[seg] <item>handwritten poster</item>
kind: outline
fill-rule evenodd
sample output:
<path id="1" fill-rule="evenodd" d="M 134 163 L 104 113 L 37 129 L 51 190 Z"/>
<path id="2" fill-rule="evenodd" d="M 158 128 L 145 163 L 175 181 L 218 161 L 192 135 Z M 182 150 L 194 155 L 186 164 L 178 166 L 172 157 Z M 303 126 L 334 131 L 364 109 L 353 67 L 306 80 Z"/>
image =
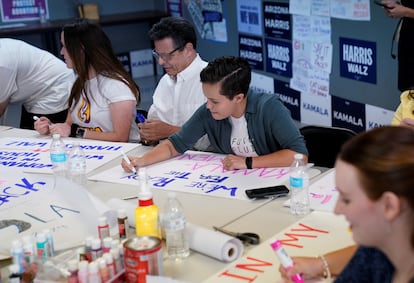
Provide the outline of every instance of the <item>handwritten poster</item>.
<path id="1" fill-rule="evenodd" d="M 0 240 L 0 254 L 9 254 L 10 244 L 13 239 L 18 239 L 26 235 L 34 236 L 38 233 L 47 228 L 52 232 L 56 249 L 63 249 L 79 245 L 88 235 L 97 236 L 98 217 L 105 213 L 109 219 L 113 234 L 116 228 L 116 211 L 111 212 L 107 206 L 90 194 L 83 188 L 63 178 L 54 178 L 49 175 L 24 173 L 20 170 L 0 167 Z"/>
<path id="2" fill-rule="evenodd" d="M 47 173 L 52 173 L 49 150 L 52 139 L 51 137 L 37 138 L 25 138 L 5 137 L 0 139 L 0 168 L 18 168 L 26 172 Z M 87 172 L 88 173 L 101 166 L 109 161 L 121 156 L 121 151 L 129 151 L 140 145 L 132 143 L 125 143 L 105 142 L 82 139 L 63 139 L 66 145 L 68 154 L 74 141 L 80 142 L 80 146 L 85 151 Z"/>
<path id="3" fill-rule="evenodd" d="M 186 153 L 173 159 L 146 167 L 150 183 L 153 189 L 158 189 L 178 191 L 213 196 L 236 199 L 247 200 L 244 191 L 247 189 L 270 186 L 285 183 L 288 178 L 289 168 L 284 167 L 276 168 L 261 168 L 233 170 L 228 171 L 223 168 L 222 161 L 224 155 L 203 152 L 187 151 Z M 134 174 L 124 172 L 120 165 L 89 177 L 88 179 L 132 185 L 138 185 L 138 177 Z"/>
<path id="4" fill-rule="evenodd" d="M 370 0 L 331 0 L 330 4 L 331 6 L 331 17 L 336 18 L 353 20 L 370 21 Z"/>
<path id="5" fill-rule="evenodd" d="M 292 225 L 283 231 L 277 234 L 250 251 L 240 259 L 227 266 L 222 270 L 205 281 L 203 283 L 226 283 L 243 282 L 266 283 L 270 282 L 283 283 L 282 279 L 278 270 L 280 262 L 271 248 L 270 244 L 277 239 L 282 243 L 287 253 L 291 256 L 315 256 L 354 244 L 351 233 L 347 229 L 349 225 L 346 221 L 344 217 L 324 212 L 314 212 Z M 324 282 L 323 279 L 311 282 Z"/>

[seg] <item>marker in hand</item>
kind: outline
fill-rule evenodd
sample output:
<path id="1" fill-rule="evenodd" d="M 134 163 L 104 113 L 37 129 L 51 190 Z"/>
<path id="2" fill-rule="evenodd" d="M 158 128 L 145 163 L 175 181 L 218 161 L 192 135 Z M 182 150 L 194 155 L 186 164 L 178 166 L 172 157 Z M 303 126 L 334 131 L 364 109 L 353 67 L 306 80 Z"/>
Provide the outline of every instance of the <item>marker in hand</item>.
<path id="1" fill-rule="evenodd" d="M 34 115 L 33 118 L 34 121 L 36 121 L 40 119 L 38 116 Z M 48 124 L 49 128 L 51 126 L 51 122 L 49 122 Z"/>
<path id="2" fill-rule="evenodd" d="M 275 240 L 271 245 L 271 246 L 279 260 L 283 267 L 287 270 L 291 269 L 294 266 L 293 261 L 289 255 L 288 255 L 280 242 L 281 241 Z M 304 281 L 301 275 L 300 274 L 296 274 L 291 277 L 292 281 L 296 283 L 304 283 Z"/>
<path id="3" fill-rule="evenodd" d="M 123 158 L 128 165 L 131 165 L 131 163 L 129 159 L 126 154 L 122 151 L 121 152 L 121 153 L 123 157 Z M 130 167 L 133 173 L 136 174 L 137 174 L 136 168 L 133 166 Z"/>

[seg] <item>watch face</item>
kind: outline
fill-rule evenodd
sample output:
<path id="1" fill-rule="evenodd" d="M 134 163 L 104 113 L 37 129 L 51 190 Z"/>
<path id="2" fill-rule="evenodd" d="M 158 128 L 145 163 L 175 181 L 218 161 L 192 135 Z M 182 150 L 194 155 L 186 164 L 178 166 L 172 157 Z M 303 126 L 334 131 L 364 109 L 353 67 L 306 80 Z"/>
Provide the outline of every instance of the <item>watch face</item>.
<path id="1" fill-rule="evenodd" d="M 76 132 L 76 137 L 79 138 L 83 138 L 85 133 L 85 129 L 79 128 L 78 128 Z"/>

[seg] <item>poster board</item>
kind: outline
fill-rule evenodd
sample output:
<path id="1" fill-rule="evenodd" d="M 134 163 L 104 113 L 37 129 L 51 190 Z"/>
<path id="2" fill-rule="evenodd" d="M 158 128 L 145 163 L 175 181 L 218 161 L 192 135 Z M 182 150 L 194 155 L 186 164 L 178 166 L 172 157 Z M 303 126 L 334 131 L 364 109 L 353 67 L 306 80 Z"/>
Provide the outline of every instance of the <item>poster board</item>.
<path id="1" fill-rule="evenodd" d="M 0 168 L 18 168 L 25 172 L 30 172 L 51 174 L 52 173 L 49 151 L 52 139 L 49 135 L 48 137 L 28 137 L 24 138 L 10 137 L 6 137 L 0 138 Z M 86 161 L 87 173 L 92 171 L 110 161 L 122 155 L 122 151 L 127 152 L 141 145 L 134 143 L 126 143 L 106 142 L 93 140 L 64 138 L 63 140 L 66 145 L 68 154 L 74 142 L 79 142 L 81 147 L 84 151 L 86 156 Z"/>
<path id="2" fill-rule="evenodd" d="M 54 239 L 54 247 L 58 250 L 80 245 L 87 236 L 97 236 L 98 217 L 104 214 L 108 217 L 109 223 L 112 228 L 112 234 L 116 233 L 117 226 L 116 221 L 116 212 L 110 210 L 108 206 L 89 193 L 86 189 L 63 178 L 42 174 L 23 173 L 18 169 L 12 169 L 0 167 L 0 240 L 0 254 L 8 254 L 11 246 L 11 241 L 29 235 L 33 237 L 44 229 L 50 229 Z"/>
<path id="3" fill-rule="evenodd" d="M 153 189 L 171 190 L 199 194 L 221 197 L 236 199 L 247 200 L 244 191 L 247 189 L 278 185 L 288 182 L 289 167 L 269 168 L 262 168 L 231 170 L 226 170 L 223 168 L 222 161 L 225 155 L 206 152 L 188 151 L 183 154 L 170 160 L 155 164 L 147 167 L 147 171 L 150 183 Z M 130 185 L 136 185 L 138 181 L 138 177 L 134 174 L 125 172 L 120 165 L 94 175 L 88 179 L 93 180 Z"/>
<path id="4" fill-rule="evenodd" d="M 348 224 L 344 217 L 325 212 L 313 212 L 297 222 L 264 242 L 258 246 L 250 250 L 240 259 L 227 266 L 219 272 L 202 282 L 205 283 L 232 283 L 243 282 L 266 283 L 270 282 L 283 283 L 278 270 L 280 263 L 275 254 L 271 248 L 270 244 L 277 239 L 282 243 L 287 253 L 291 256 L 314 256 L 345 247 L 354 244 L 351 233 L 348 230 Z M 314 280 L 310 282 L 323 282 L 323 280 Z"/>

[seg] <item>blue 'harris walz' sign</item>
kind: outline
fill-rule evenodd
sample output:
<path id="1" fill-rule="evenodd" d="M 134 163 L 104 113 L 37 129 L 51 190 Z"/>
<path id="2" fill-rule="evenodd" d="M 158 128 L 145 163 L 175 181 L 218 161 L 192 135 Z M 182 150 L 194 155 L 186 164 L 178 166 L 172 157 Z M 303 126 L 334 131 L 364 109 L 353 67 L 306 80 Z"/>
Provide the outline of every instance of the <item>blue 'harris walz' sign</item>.
<path id="1" fill-rule="evenodd" d="M 332 126 L 336 127 L 340 127 L 350 129 L 356 132 L 361 132 L 365 130 L 366 119 L 365 108 L 365 104 L 360 103 L 351 101 L 338 97 L 332 96 L 331 102 L 332 106 Z"/>
<path id="2" fill-rule="evenodd" d="M 292 46 L 290 42 L 283 41 L 270 39 L 265 39 L 266 53 L 267 57 L 266 58 L 266 70 L 267 72 L 290 78 L 292 77 Z"/>
<path id="3" fill-rule="evenodd" d="M 376 43 L 372 42 L 359 40 L 346 38 L 339 38 L 340 60 L 340 75 L 343 77 L 375 84 L 377 80 L 376 75 L 377 71 L 376 64 Z"/>

